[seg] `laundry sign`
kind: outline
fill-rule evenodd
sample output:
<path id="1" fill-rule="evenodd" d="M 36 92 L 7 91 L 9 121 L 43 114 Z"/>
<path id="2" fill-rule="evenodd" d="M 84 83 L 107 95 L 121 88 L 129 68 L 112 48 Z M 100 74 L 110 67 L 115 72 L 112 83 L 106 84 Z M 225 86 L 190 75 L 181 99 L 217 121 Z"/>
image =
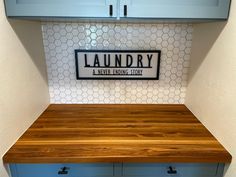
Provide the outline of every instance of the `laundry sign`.
<path id="1" fill-rule="evenodd" d="M 76 75 L 77 79 L 120 79 L 124 80 L 128 79 L 141 80 L 159 80 L 159 74 L 161 51 L 159 50 L 149 50 L 145 51 L 141 50 L 106 50 L 108 51 L 100 50 L 75 50 L 76 70 Z"/>

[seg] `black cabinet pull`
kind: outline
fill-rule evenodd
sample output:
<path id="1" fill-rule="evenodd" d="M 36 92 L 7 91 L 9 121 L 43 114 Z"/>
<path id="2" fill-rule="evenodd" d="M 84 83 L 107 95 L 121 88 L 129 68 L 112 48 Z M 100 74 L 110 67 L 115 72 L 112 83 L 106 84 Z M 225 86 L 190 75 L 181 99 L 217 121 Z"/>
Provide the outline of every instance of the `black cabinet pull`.
<path id="1" fill-rule="evenodd" d="M 113 5 L 109 5 L 109 15 L 112 16 L 113 16 Z"/>
<path id="2" fill-rule="evenodd" d="M 177 171 L 171 166 L 169 166 L 168 169 L 167 173 L 170 174 L 177 174 Z"/>
<path id="3" fill-rule="evenodd" d="M 58 171 L 59 176 L 60 175 L 64 175 L 68 174 L 68 170 L 71 168 L 67 167 L 62 167 L 61 170 Z"/>
<path id="4" fill-rule="evenodd" d="M 127 12 L 128 14 L 127 9 L 127 5 L 124 5 L 124 16 L 127 17 Z"/>

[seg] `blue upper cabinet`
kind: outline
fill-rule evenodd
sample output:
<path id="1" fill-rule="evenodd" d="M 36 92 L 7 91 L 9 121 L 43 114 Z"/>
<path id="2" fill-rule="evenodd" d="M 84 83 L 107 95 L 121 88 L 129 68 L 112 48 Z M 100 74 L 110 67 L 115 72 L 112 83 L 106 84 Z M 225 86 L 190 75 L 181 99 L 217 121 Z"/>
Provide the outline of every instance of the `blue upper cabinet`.
<path id="1" fill-rule="evenodd" d="M 222 19 L 227 19 L 228 17 L 230 5 L 230 0 L 121 0 L 120 7 L 120 11 L 121 17 L 136 18 L 145 18 L 150 19 L 154 18 L 165 19 Z"/>
<path id="2" fill-rule="evenodd" d="M 7 16 L 12 17 L 35 17 L 39 18 L 48 17 L 63 17 L 67 18 L 69 17 L 94 18 L 98 18 L 117 17 L 117 0 L 5 0 L 6 10 Z"/>
<path id="3" fill-rule="evenodd" d="M 7 16 L 12 17 L 26 17 L 43 18 L 48 17 L 52 18 L 56 17 L 71 18 L 98 18 L 121 19 L 125 18 L 130 19 L 136 18 L 141 19 L 202 19 L 223 20 L 228 18 L 228 16 L 230 5 L 230 0 L 5 0 Z"/>

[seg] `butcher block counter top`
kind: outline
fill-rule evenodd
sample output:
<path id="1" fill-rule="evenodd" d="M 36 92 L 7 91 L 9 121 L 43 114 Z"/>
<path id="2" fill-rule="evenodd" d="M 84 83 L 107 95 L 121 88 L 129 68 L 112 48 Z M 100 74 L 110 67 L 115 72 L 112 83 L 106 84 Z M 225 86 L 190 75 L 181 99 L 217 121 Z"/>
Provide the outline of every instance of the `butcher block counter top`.
<path id="1" fill-rule="evenodd" d="M 51 104 L 43 113 L 3 157 L 4 163 L 64 163 L 99 162 L 198 162 L 219 162 L 226 163 L 231 161 L 231 156 L 224 148 L 211 134 L 184 105 L 107 105 L 103 104 L 93 105 L 87 105 L 73 104 L 69 105 L 61 104 Z"/>

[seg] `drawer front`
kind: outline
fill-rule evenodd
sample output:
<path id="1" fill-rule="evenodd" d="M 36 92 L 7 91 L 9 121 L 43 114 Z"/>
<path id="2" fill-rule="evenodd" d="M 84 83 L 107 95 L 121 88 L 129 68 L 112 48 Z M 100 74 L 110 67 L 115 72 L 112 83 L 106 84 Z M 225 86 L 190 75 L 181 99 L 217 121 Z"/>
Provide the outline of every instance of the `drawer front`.
<path id="1" fill-rule="evenodd" d="M 177 170 L 181 176 L 185 177 L 189 176 L 194 177 L 203 177 L 207 176 L 212 177 L 217 176 L 217 174 L 218 164 L 211 163 L 207 163 L 201 164 L 203 163 L 198 164 L 198 163 L 196 164 L 173 164 L 173 165 Z"/>
<path id="2" fill-rule="evenodd" d="M 122 171 L 122 175 L 125 176 L 146 176 L 144 177 L 151 176 L 149 177 L 153 176 L 158 177 L 158 176 L 165 177 L 167 174 L 167 170 L 168 164 L 150 163 L 124 163 L 123 166 Z"/>
<path id="3" fill-rule="evenodd" d="M 178 164 L 170 163 L 124 163 L 123 166 L 122 172 L 123 176 L 128 176 L 133 177 L 131 176 L 137 177 L 141 176 L 150 177 L 154 176 L 157 177 L 214 177 L 219 176 L 218 171 L 218 164 L 216 163 L 176 163 Z"/>
<path id="4" fill-rule="evenodd" d="M 113 164 L 111 163 L 84 163 L 82 164 L 11 164 L 10 167 L 12 175 L 12 177 L 109 177 L 113 176 Z"/>

